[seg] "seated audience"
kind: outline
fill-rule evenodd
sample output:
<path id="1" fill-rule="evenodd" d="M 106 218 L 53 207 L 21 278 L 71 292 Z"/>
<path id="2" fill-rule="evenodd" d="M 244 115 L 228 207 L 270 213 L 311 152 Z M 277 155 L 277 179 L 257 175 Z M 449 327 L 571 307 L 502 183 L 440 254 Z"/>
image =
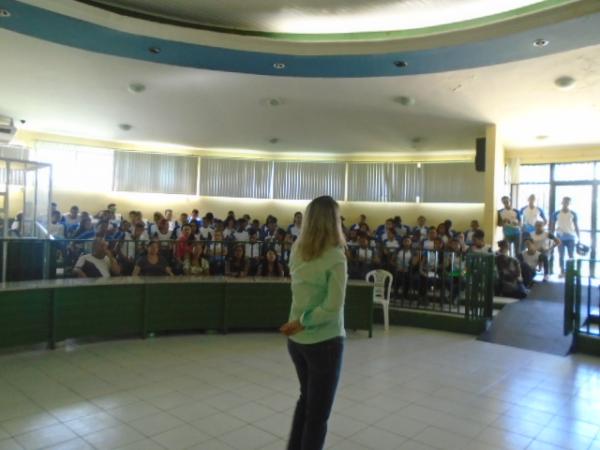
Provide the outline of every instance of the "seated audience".
<path id="1" fill-rule="evenodd" d="M 534 247 L 540 254 L 540 261 L 542 265 L 544 273 L 543 281 L 547 281 L 549 277 L 549 255 L 551 255 L 555 247 L 559 246 L 561 242 L 555 235 L 545 230 L 545 225 L 543 221 L 537 221 L 535 224 L 535 228 L 533 232 L 529 234 L 529 239 L 531 239 Z"/>
<path id="2" fill-rule="evenodd" d="M 66 236 L 66 227 L 65 223 L 61 221 L 61 214 L 58 210 L 51 212 L 51 220 L 48 226 L 48 231 L 47 229 L 49 235 L 56 239 L 64 239 Z"/>
<path id="3" fill-rule="evenodd" d="M 394 293 L 397 298 L 401 289 L 403 297 L 407 298 L 411 289 L 415 284 L 415 275 L 418 270 L 419 260 L 419 253 L 412 250 L 412 241 L 410 237 L 405 237 L 402 241 L 402 246 L 398 251 L 396 255 L 395 266 L 395 270 L 391 273 L 395 273 L 394 282 Z"/>
<path id="4" fill-rule="evenodd" d="M 209 275 L 210 269 L 209 261 L 204 257 L 205 248 L 205 244 L 201 241 L 197 242 L 194 242 L 191 254 L 185 260 L 183 266 L 183 273 L 186 275 L 200 276 Z"/>
<path id="5" fill-rule="evenodd" d="M 526 297 L 528 292 L 523 283 L 521 268 L 519 261 L 510 255 L 510 244 L 507 240 L 502 240 L 497 243 L 499 248 L 495 258 L 498 277 L 496 292 L 497 295 L 522 299 Z"/>
<path id="6" fill-rule="evenodd" d="M 77 277 L 84 278 L 94 278 L 107 277 L 120 274 L 120 267 L 115 258 L 107 248 L 107 242 L 101 239 L 96 239 L 92 245 L 92 252 L 88 254 L 84 254 L 79 257 L 74 267 L 73 272 Z"/>
<path id="7" fill-rule="evenodd" d="M 142 276 L 162 276 L 167 275 L 172 276 L 174 275 L 168 264 L 167 260 L 162 257 L 160 253 L 160 243 L 157 241 L 153 241 L 148 244 L 146 252 L 136 260 L 132 275 L 135 276 L 141 275 Z"/>
<path id="8" fill-rule="evenodd" d="M 247 276 L 248 270 L 248 263 L 245 257 L 244 252 L 244 246 L 241 244 L 236 244 L 233 249 L 233 253 L 231 258 L 226 261 L 225 266 L 225 275 L 233 277 L 243 277 Z"/>
<path id="9" fill-rule="evenodd" d="M 470 228 L 464 233 L 466 245 L 471 246 L 473 242 L 473 235 L 476 231 L 480 229 L 480 226 L 478 221 L 476 220 L 472 220 L 470 224 Z"/>
<path id="10" fill-rule="evenodd" d="M 92 219 L 88 216 L 82 216 L 81 221 L 79 225 L 72 236 L 73 239 L 82 240 L 94 239 L 96 233 L 92 223 Z"/>
<path id="11" fill-rule="evenodd" d="M 535 248 L 532 240 L 528 238 L 524 239 L 525 250 L 517 257 L 521 265 L 522 277 L 525 287 L 531 288 L 534 282 L 534 278 L 540 264 L 541 253 Z"/>
<path id="12" fill-rule="evenodd" d="M 228 253 L 228 248 L 223 241 L 223 232 L 217 227 L 214 233 L 214 238 L 207 248 L 207 255 L 209 258 L 211 275 L 225 275 L 225 264 Z"/>
<path id="13" fill-rule="evenodd" d="M 278 261 L 277 256 L 273 250 L 268 250 L 266 254 L 262 263 L 258 267 L 257 276 L 266 277 L 284 277 L 284 269 L 281 263 Z"/>
<path id="14" fill-rule="evenodd" d="M 289 224 L 287 231 L 294 237 L 294 241 L 299 236 L 301 228 L 303 216 L 301 212 L 295 212 L 293 222 L 290 226 Z"/>
<path id="15" fill-rule="evenodd" d="M 472 240 L 472 244 L 469 248 L 468 252 L 472 253 L 476 253 L 491 254 L 492 250 L 490 246 L 485 244 L 485 234 L 483 230 L 479 229 L 473 233 Z"/>
<path id="16" fill-rule="evenodd" d="M 418 234 L 420 238 L 420 240 L 423 240 L 427 238 L 428 233 L 429 229 L 426 225 L 426 220 L 425 216 L 422 215 L 417 218 L 417 225 L 412 229 L 412 233 L 414 234 Z"/>

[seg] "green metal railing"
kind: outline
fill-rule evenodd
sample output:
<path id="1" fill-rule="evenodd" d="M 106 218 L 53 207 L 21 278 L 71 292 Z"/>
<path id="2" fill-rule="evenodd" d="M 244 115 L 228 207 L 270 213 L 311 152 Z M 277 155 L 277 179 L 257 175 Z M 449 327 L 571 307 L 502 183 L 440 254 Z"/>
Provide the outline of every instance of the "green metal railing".
<path id="1" fill-rule="evenodd" d="M 593 273 L 590 268 L 597 265 L 600 261 L 590 260 L 569 260 L 567 264 L 565 283 L 564 306 L 564 335 L 572 333 L 575 337 L 580 334 L 591 336 L 600 337 L 600 283 L 598 279 L 591 275 L 587 275 Z"/>

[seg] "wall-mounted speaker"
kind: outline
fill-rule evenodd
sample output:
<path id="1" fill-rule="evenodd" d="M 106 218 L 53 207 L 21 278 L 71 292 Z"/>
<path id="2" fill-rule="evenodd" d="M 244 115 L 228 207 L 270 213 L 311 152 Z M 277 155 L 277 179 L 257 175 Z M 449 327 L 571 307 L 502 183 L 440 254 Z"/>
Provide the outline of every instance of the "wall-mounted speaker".
<path id="1" fill-rule="evenodd" d="M 486 164 L 486 137 L 481 137 L 476 139 L 476 148 L 475 163 L 475 167 L 476 171 L 481 172 L 485 172 Z"/>

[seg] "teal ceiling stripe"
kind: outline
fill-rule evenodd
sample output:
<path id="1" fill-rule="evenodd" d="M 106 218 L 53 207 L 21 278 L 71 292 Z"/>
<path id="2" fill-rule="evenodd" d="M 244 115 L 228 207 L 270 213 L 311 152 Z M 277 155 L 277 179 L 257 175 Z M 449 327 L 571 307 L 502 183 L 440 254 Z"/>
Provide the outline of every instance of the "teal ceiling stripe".
<path id="1" fill-rule="evenodd" d="M 484 66 L 531 58 L 596 44 L 600 44 L 600 13 L 590 15 L 556 24 L 479 42 L 424 50 L 379 54 L 349 55 L 284 55 L 207 46 L 150 37 L 120 31 L 64 15 L 15 0 L 0 0 L 0 8 L 10 11 L 11 17 L 0 18 L 0 27 L 9 30 L 51 42 L 94 52 L 134 59 L 178 66 L 233 72 L 276 76 L 336 78 L 341 77 L 369 77 L 413 75 L 440 72 Z M 537 48 L 531 44 L 540 37 L 551 41 L 547 47 Z M 406 61 L 406 67 L 397 67 L 396 61 Z M 150 53 L 149 48 L 160 48 L 160 53 Z"/>

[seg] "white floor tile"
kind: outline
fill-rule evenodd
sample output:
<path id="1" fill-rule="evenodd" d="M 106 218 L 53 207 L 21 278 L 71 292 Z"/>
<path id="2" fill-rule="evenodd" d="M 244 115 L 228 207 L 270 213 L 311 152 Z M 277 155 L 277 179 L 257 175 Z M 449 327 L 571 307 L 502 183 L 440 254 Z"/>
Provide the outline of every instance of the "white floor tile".
<path id="1" fill-rule="evenodd" d="M 37 449 L 44 447 L 51 446 L 56 444 L 74 439 L 77 437 L 69 428 L 61 424 L 57 424 L 32 431 L 20 435 L 15 438 L 26 450 Z"/>
<path id="2" fill-rule="evenodd" d="M 78 435 L 85 435 L 108 428 L 117 426 L 121 424 L 119 420 L 107 413 L 103 412 L 91 415 L 65 422 L 63 423 Z"/>
<path id="3" fill-rule="evenodd" d="M 369 427 L 360 431 L 352 436 L 349 440 L 356 442 L 370 449 L 377 450 L 395 450 L 404 442 L 408 440 L 408 439 L 387 431 L 373 427 Z"/>
<path id="4" fill-rule="evenodd" d="M 189 425 L 183 425 L 185 426 L 178 427 L 154 436 L 152 439 L 164 447 L 170 450 L 183 450 L 203 442 L 208 441 L 212 438 L 209 435 Z"/>
<path id="5" fill-rule="evenodd" d="M 218 437 L 224 434 L 246 426 L 246 422 L 225 413 L 218 413 L 218 414 L 202 418 L 191 422 L 191 424 L 201 431 L 213 437 Z"/>
<path id="6" fill-rule="evenodd" d="M 77 438 L 72 440 L 60 443 L 50 447 L 44 447 L 44 450 L 95 450 L 92 446 L 84 440 L 80 438 Z"/>
<path id="7" fill-rule="evenodd" d="M 110 450 L 125 446 L 134 442 L 144 439 L 143 435 L 134 429 L 126 425 L 121 425 L 109 428 L 86 435 L 84 439 L 99 450 Z"/>
<path id="8" fill-rule="evenodd" d="M 48 413 L 43 412 L 32 415 L 29 415 L 9 420 L 1 423 L 0 426 L 12 436 L 16 436 L 16 435 L 53 425 L 60 423 L 55 417 Z"/>
<path id="9" fill-rule="evenodd" d="M 237 450 L 256 450 L 261 449 L 277 440 L 277 437 L 258 428 L 251 425 L 248 425 L 244 427 L 225 434 L 218 439 Z"/>
<path id="10" fill-rule="evenodd" d="M 23 450 L 24 446 L 23 448 L 16 440 L 12 439 L 2 439 L 4 440 L 0 440 L 0 450 Z"/>
<path id="11" fill-rule="evenodd" d="M 150 437 L 181 426 L 185 425 L 185 422 L 167 413 L 160 413 L 148 416 L 129 422 L 129 425 L 146 436 Z"/>

